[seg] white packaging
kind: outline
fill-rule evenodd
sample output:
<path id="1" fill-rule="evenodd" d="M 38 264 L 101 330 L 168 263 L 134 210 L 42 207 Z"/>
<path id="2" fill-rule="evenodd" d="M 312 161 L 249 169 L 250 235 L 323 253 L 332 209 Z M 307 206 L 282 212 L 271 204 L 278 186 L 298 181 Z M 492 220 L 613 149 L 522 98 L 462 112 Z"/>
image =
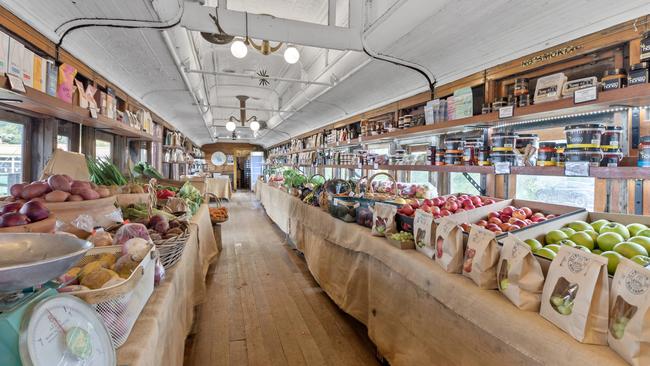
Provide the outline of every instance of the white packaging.
<path id="1" fill-rule="evenodd" d="M 4 75 L 8 71 L 9 55 L 9 42 L 10 38 L 7 34 L 0 32 L 0 75 Z"/>
<path id="2" fill-rule="evenodd" d="M 23 63 L 24 45 L 16 40 L 10 37 L 9 42 L 9 58 L 8 69 L 7 73 L 9 73 L 22 78 Z"/>
<path id="3" fill-rule="evenodd" d="M 22 75 L 23 79 L 23 83 L 28 87 L 33 87 L 33 78 L 34 54 L 30 49 L 24 48 L 22 67 L 23 68 Z"/>
<path id="4" fill-rule="evenodd" d="M 567 80 L 567 78 L 564 73 L 557 73 L 555 74 L 549 75 L 538 79 L 535 90 L 534 99 L 535 104 L 551 101 L 557 100 L 561 99 L 562 89 Z"/>

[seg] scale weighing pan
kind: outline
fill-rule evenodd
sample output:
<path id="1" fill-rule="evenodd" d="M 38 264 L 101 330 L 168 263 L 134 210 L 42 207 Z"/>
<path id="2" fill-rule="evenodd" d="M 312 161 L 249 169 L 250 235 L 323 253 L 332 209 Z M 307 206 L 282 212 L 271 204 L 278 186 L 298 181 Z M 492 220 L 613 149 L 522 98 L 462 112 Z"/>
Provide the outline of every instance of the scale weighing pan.
<path id="1" fill-rule="evenodd" d="M 94 244 L 70 235 L 60 234 L 17 233 L 0 235 L 0 293 L 11 293 L 42 284 L 61 275 L 77 263 Z"/>

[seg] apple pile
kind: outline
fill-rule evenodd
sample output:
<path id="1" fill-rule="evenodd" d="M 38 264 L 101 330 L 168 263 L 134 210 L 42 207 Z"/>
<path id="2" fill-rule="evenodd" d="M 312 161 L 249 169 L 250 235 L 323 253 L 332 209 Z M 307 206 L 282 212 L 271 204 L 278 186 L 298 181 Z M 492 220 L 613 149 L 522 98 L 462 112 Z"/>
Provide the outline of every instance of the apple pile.
<path id="1" fill-rule="evenodd" d="M 483 227 L 493 232 L 497 235 L 506 232 L 517 230 L 555 217 L 557 215 L 551 214 L 547 215 L 541 212 L 533 212 L 533 210 L 528 207 L 517 208 L 513 206 L 507 206 L 501 210 L 488 213 L 487 219 L 477 221 L 476 225 Z M 468 233 L 470 225 L 465 223 L 460 225 Z"/>
<path id="2" fill-rule="evenodd" d="M 424 199 L 421 203 L 414 199 L 409 201 L 397 210 L 398 214 L 414 218 L 416 209 L 431 213 L 435 219 L 470 210 L 486 205 L 496 203 L 493 199 L 479 197 L 481 196 L 463 194 L 458 196 L 453 195 L 444 197 L 437 197 L 430 199 Z"/>
<path id="3" fill-rule="evenodd" d="M 634 223 L 626 225 L 602 219 L 589 223 L 578 220 L 570 223 L 559 229 L 549 231 L 543 239 L 544 245 L 536 239 L 529 239 L 525 241 L 537 255 L 553 260 L 563 244 L 588 252 L 606 257 L 608 261 L 608 272 L 613 275 L 622 257 L 628 258 L 644 267 L 650 267 L 650 229 L 645 225 L 638 223 Z"/>

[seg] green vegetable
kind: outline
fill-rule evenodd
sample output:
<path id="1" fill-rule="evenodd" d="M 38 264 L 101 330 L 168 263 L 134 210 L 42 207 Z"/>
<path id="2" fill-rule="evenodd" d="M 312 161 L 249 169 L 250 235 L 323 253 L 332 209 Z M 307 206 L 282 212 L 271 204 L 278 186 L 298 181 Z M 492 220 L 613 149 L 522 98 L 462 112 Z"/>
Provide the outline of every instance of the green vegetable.
<path id="1" fill-rule="evenodd" d="M 164 177 L 152 166 L 146 162 L 142 162 L 137 163 L 133 168 L 133 170 L 136 174 L 136 176 L 145 176 L 150 178 L 163 179 Z"/>
<path id="2" fill-rule="evenodd" d="M 115 185 L 120 186 L 128 184 L 127 180 L 124 176 L 114 164 L 104 158 L 93 159 L 87 156 L 87 164 L 92 182 L 98 185 Z"/>
<path id="3" fill-rule="evenodd" d="M 184 199 L 187 203 L 190 208 L 192 214 L 195 214 L 198 210 L 199 206 L 203 203 L 203 198 L 199 190 L 197 189 L 188 181 L 184 183 L 184 184 L 178 192 L 177 197 Z"/>

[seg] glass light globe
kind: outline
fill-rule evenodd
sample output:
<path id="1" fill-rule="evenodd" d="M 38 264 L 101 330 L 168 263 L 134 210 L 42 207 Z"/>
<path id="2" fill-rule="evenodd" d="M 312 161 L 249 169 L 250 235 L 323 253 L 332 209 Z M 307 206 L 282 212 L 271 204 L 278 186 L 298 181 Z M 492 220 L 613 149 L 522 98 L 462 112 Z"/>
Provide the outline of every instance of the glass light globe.
<path id="1" fill-rule="evenodd" d="M 233 56 L 240 59 L 245 57 L 247 55 L 248 49 L 246 45 L 243 41 L 238 39 L 238 40 L 234 41 L 232 44 L 230 49 Z"/>
<path id="2" fill-rule="evenodd" d="M 294 46 L 290 46 L 288 47 L 287 47 L 284 53 L 284 58 L 286 62 L 290 64 L 294 64 L 299 61 L 300 55 L 299 51 Z"/>
<path id="3" fill-rule="evenodd" d="M 259 122 L 255 121 L 252 121 L 250 124 L 250 129 L 255 132 L 256 132 L 260 129 L 260 125 Z"/>
<path id="4" fill-rule="evenodd" d="M 235 122 L 230 121 L 228 122 L 227 122 L 225 126 L 227 130 L 231 132 L 235 130 L 236 129 L 236 125 Z"/>

